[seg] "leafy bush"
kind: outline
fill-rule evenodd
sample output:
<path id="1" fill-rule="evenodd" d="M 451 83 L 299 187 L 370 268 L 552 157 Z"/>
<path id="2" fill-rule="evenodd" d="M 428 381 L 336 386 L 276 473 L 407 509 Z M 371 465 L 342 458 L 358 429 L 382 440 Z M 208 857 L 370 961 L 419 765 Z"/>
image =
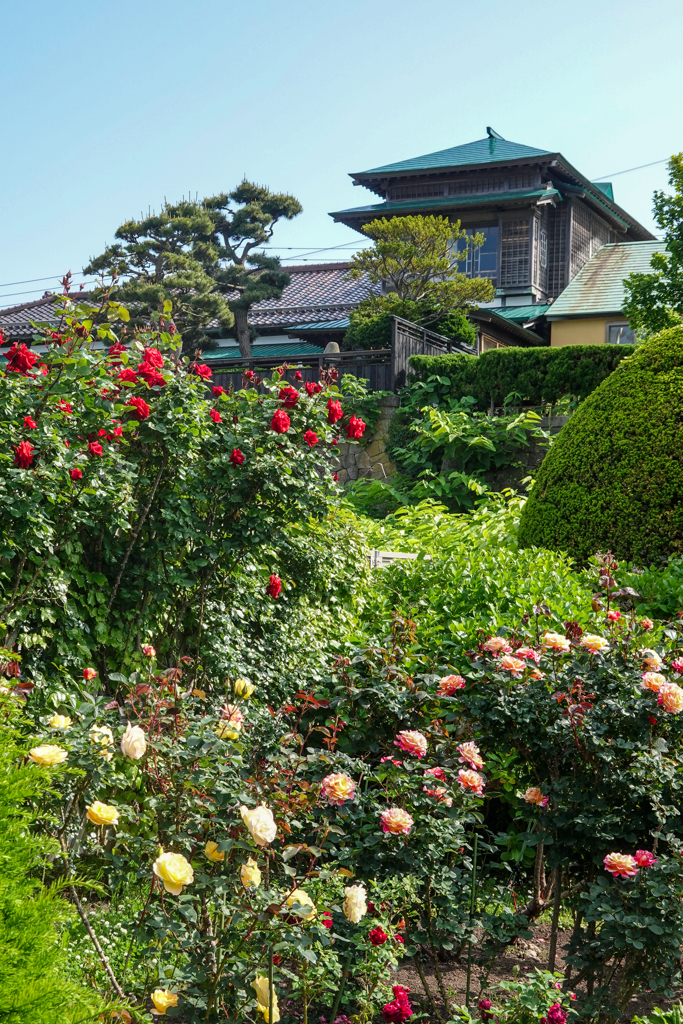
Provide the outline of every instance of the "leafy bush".
<path id="1" fill-rule="evenodd" d="M 476 331 L 463 310 L 457 309 L 442 314 L 432 303 L 400 299 L 394 293 L 384 296 L 374 296 L 362 301 L 350 315 L 350 325 L 344 339 L 343 348 L 347 350 L 358 349 L 382 349 L 391 347 L 392 329 L 392 317 L 397 316 L 449 338 L 474 346 L 476 342 Z"/>
<path id="2" fill-rule="evenodd" d="M 593 392 L 565 426 L 542 465 L 520 524 L 520 543 L 564 550 L 582 561 L 601 548 L 643 564 L 683 551 L 683 466 L 679 454 L 683 438 L 683 328 L 673 328 L 643 345 Z"/>
<path id="3" fill-rule="evenodd" d="M 0 569 L 0 599 L 7 646 L 24 645 L 32 680 L 67 689 L 85 665 L 94 664 L 109 694 L 143 662 L 142 645 L 151 642 L 172 665 L 178 657 L 200 649 L 217 672 L 246 671 L 257 666 L 286 689 L 303 664 L 319 663 L 322 637 L 342 618 L 356 582 L 364 574 L 363 555 L 348 519 L 330 508 L 335 489 L 330 472 L 320 474 L 337 432 L 326 422 L 328 398 L 341 396 L 335 387 L 310 396 L 302 390 L 281 398 L 277 370 L 262 394 L 248 383 L 237 394 L 207 387 L 208 368 L 178 357 L 178 336 L 164 329 L 138 334 L 129 347 L 120 344 L 128 312 L 104 299 L 101 307 L 68 302 L 59 331 L 45 330 L 49 347 L 39 370 L 34 352 L 9 350 L 10 361 L 0 376 L 0 507 L 5 528 Z M 271 574 L 283 582 L 277 600 L 267 594 Z M 273 427 L 274 416 L 290 426 L 279 433 Z"/>
<path id="4" fill-rule="evenodd" d="M 48 772 L 34 764 L 23 765 L 19 762 L 26 754 L 20 745 L 18 705 L 16 697 L 8 695 L 8 686 L 0 688 L 0 876 L 0 1019 L 6 1024 L 75 1024 L 99 1018 L 103 1005 L 91 990 L 69 980 L 66 965 L 67 950 L 61 934 L 61 926 L 69 916 L 70 908 L 59 896 L 57 889 L 43 888 L 38 874 L 44 869 L 47 856 L 58 850 L 57 844 L 47 842 L 44 834 L 36 833 L 36 823 L 43 813 Z"/>
<path id="5" fill-rule="evenodd" d="M 460 354 L 437 356 L 413 355 L 409 360 L 414 379 L 425 382 L 434 375 L 442 378 L 443 394 L 454 398 L 473 397 L 482 411 L 487 411 L 491 404 L 502 406 L 511 394 L 516 393 L 523 402 L 535 405 L 553 404 L 568 394 L 584 399 L 618 366 L 630 351 L 619 346 L 592 345 L 551 348 L 504 348 L 484 353 L 479 357 Z"/>

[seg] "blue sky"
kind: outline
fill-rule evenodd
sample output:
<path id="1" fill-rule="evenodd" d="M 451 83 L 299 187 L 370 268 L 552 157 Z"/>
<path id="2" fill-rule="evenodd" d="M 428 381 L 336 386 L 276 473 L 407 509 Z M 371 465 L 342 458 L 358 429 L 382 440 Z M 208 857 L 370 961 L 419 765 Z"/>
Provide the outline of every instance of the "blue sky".
<path id="1" fill-rule="evenodd" d="M 299 197 L 305 212 L 279 229 L 274 240 L 283 257 L 299 257 L 310 248 L 342 246 L 309 258 L 328 259 L 353 251 L 354 231 L 332 222 L 327 212 L 373 200 L 371 194 L 351 185 L 347 173 L 482 138 L 488 124 L 513 141 L 560 152 L 590 178 L 664 158 L 683 149 L 682 61 L 683 5 L 677 0 L 596 0 L 591 4 L 456 0 L 302 0 L 242 2 L 123 0 L 116 4 L 72 2 L 65 6 L 37 0 L 1 6 L 0 96 L 4 150 L 0 168 L 0 307 L 37 297 L 54 282 L 13 283 L 82 269 L 89 257 L 100 252 L 124 219 L 190 192 L 202 196 L 231 188 L 244 176 Z M 652 191 L 666 186 L 666 166 L 660 165 L 614 178 L 616 201 L 650 228 Z"/>

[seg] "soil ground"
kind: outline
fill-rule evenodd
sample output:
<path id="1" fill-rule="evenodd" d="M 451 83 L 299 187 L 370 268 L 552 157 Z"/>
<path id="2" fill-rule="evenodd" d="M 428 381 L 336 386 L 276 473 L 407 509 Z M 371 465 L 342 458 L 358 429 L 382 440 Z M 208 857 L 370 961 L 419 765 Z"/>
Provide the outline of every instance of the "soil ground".
<path id="1" fill-rule="evenodd" d="M 532 941 L 519 940 L 505 951 L 495 962 L 488 978 L 488 988 L 500 981 L 513 978 L 513 967 L 518 966 L 522 975 L 537 968 L 547 970 L 548 946 L 551 926 L 539 924 L 535 926 Z M 439 967 L 447 994 L 458 1005 L 465 1004 L 467 957 L 465 952 L 458 962 L 440 962 Z M 398 973 L 397 982 L 411 988 L 411 1001 L 415 1009 L 429 1012 L 431 1007 L 414 964 L 411 960 Z M 663 1008 L 670 1006 L 673 1002 L 662 997 L 643 993 L 633 998 L 621 1023 L 631 1022 L 635 1015 L 645 1016 L 656 1006 Z M 475 948 L 473 955 L 470 1006 L 474 1008 L 479 999 L 480 979 L 483 969 L 478 959 Z M 424 974 L 438 1004 L 442 1004 L 432 963 L 429 958 L 423 957 Z M 569 941 L 570 931 L 559 931 L 555 971 L 564 972 L 563 946 Z M 676 992 L 676 1003 L 683 997 L 683 989 Z"/>

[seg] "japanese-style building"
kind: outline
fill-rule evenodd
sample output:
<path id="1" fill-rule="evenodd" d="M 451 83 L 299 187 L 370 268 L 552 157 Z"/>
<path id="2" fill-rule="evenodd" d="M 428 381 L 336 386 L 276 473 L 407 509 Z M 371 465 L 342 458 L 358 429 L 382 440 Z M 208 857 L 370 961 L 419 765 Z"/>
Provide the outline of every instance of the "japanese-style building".
<path id="1" fill-rule="evenodd" d="M 486 239 L 483 246 L 469 255 L 463 272 L 470 276 L 490 278 L 497 292 L 492 307 L 547 305 L 557 298 L 586 262 L 605 243 L 651 240 L 655 237 L 615 202 L 611 183 L 589 181 L 560 154 L 510 142 L 488 127 L 486 139 L 352 174 L 353 183 L 374 192 L 383 202 L 331 213 L 334 220 L 355 229 L 376 218 L 413 214 L 438 214 L 459 222 L 469 233 L 482 232 Z"/>

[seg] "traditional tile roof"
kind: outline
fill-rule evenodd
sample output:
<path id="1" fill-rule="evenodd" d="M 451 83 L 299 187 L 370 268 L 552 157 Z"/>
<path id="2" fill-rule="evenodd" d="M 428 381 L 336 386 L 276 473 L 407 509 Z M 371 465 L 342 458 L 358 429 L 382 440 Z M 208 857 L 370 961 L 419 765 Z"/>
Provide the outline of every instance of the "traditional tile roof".
<path id="1" fill-rule="evenodd" d="M 359 302 L 370 294 L 371 289 L 367 281 L 351 281 L 346 279 L 350 264 L 345 262 L 286 267 L 292 279 L 279 300 L 268 299 L 253 305 L 249 312 L 249 322 L 257 328 L 278 327 L 346 318 Z M 33 332 L 32 321 L 55 322 L 59 316 L 56 296 L 47 296 L 0 311 L 0 328 L 8 338 L 31 337 Z M 80 298 L 87 298 L 87 293 L 81 293 Z"/>
<path id="2" fill-rule="evenodd" d="M 296 341 L 271 344 L 260 342 L 257 338 L 252 345 L 252 358 L 292 358 L 305 355 L 320 355 L 323 351 L 323 347 L 304 341 Z M 202 353 L 202 360 L 209 363 L 227 360 L 238 360 L 242 358 L 238 346 L 229 346 Z"/>
<path id="3" fill-rule="evenodd" d="M 283 326 L 341 319 L 348 316 L 361 300 L 367 297 L 371 290 L 368 282 L 346 280 L 350 263 L 336 263 L 282 268 L 291 274 L 292 279 L 279 300 L 264 300 L 251 307 L 248 321 L 256 327 Z"/>
<path id="4" fill-rule="evenodd" d="M 623 280 L 632 273 L 651 273 L 651 259 L 653 254 L 665 251 L 666 247 L 664 241 L 638 241 L 604 245 L 591 257 L 550 307 L 548 317 L 552 320 L 567 317 L 588 317 L 621 313 L 625 295 Z"/>

